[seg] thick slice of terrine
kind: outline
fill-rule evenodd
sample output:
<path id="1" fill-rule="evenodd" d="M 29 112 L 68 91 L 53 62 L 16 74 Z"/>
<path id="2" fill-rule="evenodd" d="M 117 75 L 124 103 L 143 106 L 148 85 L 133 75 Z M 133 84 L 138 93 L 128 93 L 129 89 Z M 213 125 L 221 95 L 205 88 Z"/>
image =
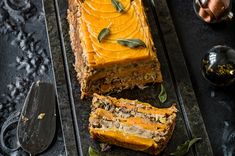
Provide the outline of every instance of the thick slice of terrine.
<path id="1" fill-rule="evenodd" d="M 112 97 L 106 96 L 101 96 L 97 94 L 94 94 L 92 104 L 92 108 L 89 120 L 89 130 L 91 137 L 99 141 L 108 143 L 138 151 L 141 151 L 155 155 L 159 154 L 166 146 L 173 132 L 175 125 L 177 108 L 176 110 L 175 104 L 168 108 L 156 108 L 146 103 L 141 102 L 136 100 L 118 99 Z"/>

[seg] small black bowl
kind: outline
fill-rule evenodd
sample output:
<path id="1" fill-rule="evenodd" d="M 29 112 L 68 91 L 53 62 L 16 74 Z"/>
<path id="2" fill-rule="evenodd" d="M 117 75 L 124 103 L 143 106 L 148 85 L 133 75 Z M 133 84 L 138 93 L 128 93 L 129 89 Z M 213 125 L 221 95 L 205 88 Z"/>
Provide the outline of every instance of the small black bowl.
<path id="1" fill-rule="evenodd" d="M 211 84 L 215 86 L 225 87 L 226 86 L 231 86 L 235 84 L 235 50 L 227 46 L 218 45 L 209 50 L 205 56 L 203 58 L 201 62 L 201 68 L 202 74 L 207 81 Z"/>

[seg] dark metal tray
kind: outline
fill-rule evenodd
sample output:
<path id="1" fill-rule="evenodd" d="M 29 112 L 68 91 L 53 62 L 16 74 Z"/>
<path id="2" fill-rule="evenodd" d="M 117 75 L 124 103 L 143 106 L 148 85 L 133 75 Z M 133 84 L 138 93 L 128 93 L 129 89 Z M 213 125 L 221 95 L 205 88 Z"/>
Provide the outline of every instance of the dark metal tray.
<path id="1" fill-rule="evenodd" d="M 112 94 L 112 96 L 127 98 L 132 99 L 136 99 L 150 103 L 156 106 L 164 107 L 169 106 L 172 102 L 176 102 L 179 110 L 176 127 L 173 135 L 167 147 L 161 155 L 168 155 L 175 150 L 178 145 L 193 137 L 201 137 L 203 140 L 191 149 L 188 155 L 199 155 L 197 156 L 213 155 L 210 144 L 200 112 L 185 63 L 182 51 L 179 45 L 178 40 L 167 5 L 165 1 L 158 0 L 152 1 L 148 0 L 144 1 L 150 25 L 160 61 L 163 75 L 164 77 L 164 85 L 168 94 L 168 103 L 163 105 L 158 105 L 157 95 L 159 91 L 159 85 L 152 85 L 142 91 L 136 88 L 132 90 L 126 90 L 117 94 Z M 88 120 L 90 109 L 91 99 L 80 100 L 80 87 L 78 82 L 76 79 L 76 74 L 73 68 L 74 58 L 70 45 L 70 41 L 68 31 L 69 30 L 66 18 L 67 4 L 67 0 L 62 0 L 56 1 L 49 0 L 45 2 L 45 9 L 47 17 L 47 22 L 50 41 L 56 81 L 58 93 L 59 108 L 61 117 L 62 126 L 65 142 L 66 151 L 68 155 L 88 155 L 88 147 L 91 146 L 98 148 L 98 143 L 91 139 L 88 132 Z M 145 154 L 117 147 L 113 147 L 111 151 L 102 153 L 102 155 L 145 155 Z M 52 8 L 54 4 L 56 8 Z"/>

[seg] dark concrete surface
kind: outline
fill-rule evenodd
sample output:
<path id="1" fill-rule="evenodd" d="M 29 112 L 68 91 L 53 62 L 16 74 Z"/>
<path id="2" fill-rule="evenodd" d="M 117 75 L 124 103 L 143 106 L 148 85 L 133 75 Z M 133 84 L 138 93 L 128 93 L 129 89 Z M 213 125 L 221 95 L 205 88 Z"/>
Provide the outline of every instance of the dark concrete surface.
<path id="1" fill-rule="evenodd" d="M 31 83 L 37 80 L 42 80 L 55 83 L 57 88 L 58 104 L 62 124 L 62 128 L 58 126 L 57 136 L 52 145 L 43 155 L 78 155 L 78 153 L 86 155 L 89 146 L 93 146 L 98 147 L 98 144 L 91 139 L 87 131 L 90 99 L 81 101 L 79 85 L 75 76 L 76 74 L 73 68 L 74 58 L 71 49 L 66 18 L 67 0 L 57 0 L 59 1 L 49 0 L 45 1 L 45 13 L 42 6 L 42 1 L 31 1 L 37 9 L 30 12 L 23 11 L 22 16 L 14 16 L 14 11 L 9 15 L 2 11 L 7 9 L 4 3 L 9 0 L 3 0 L 0 3 L 0 74 L 1 83 L 0 94 L 2 94 L 0 101 L 0 128 L 13 111 L 21 109 L 23 101 Z M 165 51 L 168 51 L 169 55 L 176 58 L 177 55 L 172 55 L 173 51 L 174 43 L 160 43 L 158 36 L 159 32 L 153 32 L 157 44 L 165 80 L 165 86 L 169 94 L 168 104 L 177 100 L 179 109 L 185 106 L 185 110 L 180 110 L 177 126 L 172 139 L 167 148 L 162 155 L 169 155 L 175 148 L 193 135 L 199 136 L 200 132 L 205 138 L 204 143 L 208 144 L 207 135 L 204 130 L 204 124 L 201 119 L 197 104 L 198 102 L 213 149 L 216 156 L 234 156 L 235 140 L 235 91 L 234 87 L 221 89 L 212 87 L 203 79 L 200 69 L 200 62 L 203 55 L 213 46 L 219 44 L 225 44 L 235 48 L 235 21 L 228 23 L 209 25 L 199 20 L 193 12 L 192 0 L 167 0 L 183 53 L 182 61 L 186 60 L 187 67 L 192 81 L 194 90 L 197 98 L 194 97 L 194 93 L 189 83 L 189 79 L 182 69 L 175 70 L 179 65 L 169 63 Z M 120 94 L 112 94 L 115 96 L 141 100 L 155 104 L 157 100 L 158 85 L 153 85 L 143 91 L 137 89 L 124 91 Z M 140 155 L 142 154 L 120 148 L 115 147 L 112 151 L 104 154 L 107 155 L 120 155 L 121 150 L 123 155 Z M 207 147 L 199 148 L 205 144 L 201 143 L 188 154 L 191 155 L 200 155 L 203 151 L 210 151 L 210 147 L 206 150 Z M 161 34 L 169 40 L 174 30 L 164 29 L 167 35 Z M 152 31 L 156 27 L 153 17 L 148 17 L 151 19 Z M 11 154 L 0 147 L 0 154 L 6 155 Z M 179 74 L 172 75 L 171 68 Z M 165 21 L 169 21 L 169 16 L 163 11 L 167 17 Z M 177 77 L 182 79 L 183 82 L 177 81 Z M 190 111 L 190 101 L 193 106 Z M 160 22 L 165 19 L 159 18 Z M 174 52 L 181 52 L 179 49 Z M 15 154 L 21 153 L 25 153 L 21 151 Z M 155 0 L 157 3 L 161 0 Z M 49 37 L 49 46 L 47 37 Z"/>
<path id="2" fill-rule="evenodd" d="M 50 47 L 48 43 L 48 39 L 46 26 L 45 15 L 43 8 L 43 1 L 33 0 L 30 1 L 26 0 L 15 1 L 9 0 L 1 0 L 0 3 L 0 81 L 0 132 L 3 132 L 8 123 L 12 123 L 12 118 L 17 121 L 18 120 L 16 116 L 11 117 L 16 113 L 13 112 L 20 112 L 27 93 L 32 83 L 39 80 L 48 82 L 54 84 L 54 79 L 51 60 Z M 50 147 L 44 152 L 39 155 L 56 155 L 60 156 L 65 154 L 64 142 L 60 122 L 58 116 L 57 121 L 57 127 L 56 134 Z M 16 130 L 17 122 L 14 122 L 5 132 L 4 139 L 7 147 L 16 147 L 18 143 L 17 141 Z M 27 155 L 21 148 L 15 151 L 11 151 L 0 144 L 0 155 L 8 156 L 9 155 L 18 155 L 22 156 Z"/>
<path id="3" fill-rule="evenodd" d="M 235 87 L 225 88 L 216 88 L 209 85 L 207 81 L 203 77 L 200 68 L 202 58 L 209 49 L 216 45 L 223 44 L 227 45 L 235 49 L 235 21 L 230 22 L 226 22 L 218 24 L 207 24 L 203 22 L 198 18 L 194 12 L 193 7 L 193 0 L 167 0 L 169 6 L 176 30 L 184 55 L 186 62 L 197 98 L 199 105 L 206 127 L 213 149 L 214 155 L 219 156 L 231 156 L 235 155 Z M 235 6 L 235 1 L 233 0 L 233 6 Z M 235 10 L 233 7 L 233 13 Z"/>

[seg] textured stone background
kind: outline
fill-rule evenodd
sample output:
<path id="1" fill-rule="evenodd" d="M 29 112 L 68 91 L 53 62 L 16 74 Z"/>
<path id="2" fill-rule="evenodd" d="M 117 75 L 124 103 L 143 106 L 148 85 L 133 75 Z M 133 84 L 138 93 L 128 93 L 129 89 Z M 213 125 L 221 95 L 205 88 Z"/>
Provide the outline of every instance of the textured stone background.
<path id="1" fill-rule="evenodd" d="M 222 156 L 230 156 L 235 155 L 235 94 L 235 87 L 222 89 L 220 88 L 215 88 L 209 85 L 203 77 L 200 70 L 201 60 L 205 53 L 211 48 L 216 45 L 223 44 L 227 45 L 235 49 L 235 19 L 231 22 L 226 22 L 218 24 L 207 24 L 203 22 L 198 18 L 194 12 L 193 7 L 193 0 L 167 0 L 171 13 L 176 29 L 187 64 L 190 75 L 200 108 L 215 155 Z M 233 12 L 235 12 L 235 0 L 232 0 L 233 6 Z"/>
<path id="2" fill-rule="evenodd" d="M 33 81 L 34 82 L 40 80 L 54 83 L 51 61 L 49 47 L 47 37 L 47 33 L 45 19 L 45 15 L 42 2 L 37 0 L 32 1 L 28 0 L 2 0 L 0 3 L 0 80 L 0 127 L 2 131 L 8 123 L 12 121 L 8 120 L 12 118 L 17 120 L 18 116 L 13 116 L 14 112 L 18 112 L 20 111 L 29 88 Z M 55 138 L 50 148 L 41 155 L 65 155 L 64 143 L 60 126 L 59 119 L 58 120 L 58 126 Z M 12 124 L 13 127 L 7 130 L 4 139 L 6 142 L 6 146 L 11 147 L 17 147 L 16 134 L 16 124 Z M 25 155 L 25 153 L 20 149 L 16 151 L 10 151 L 0 145 L 0 153 L 3 155 Z"/>

